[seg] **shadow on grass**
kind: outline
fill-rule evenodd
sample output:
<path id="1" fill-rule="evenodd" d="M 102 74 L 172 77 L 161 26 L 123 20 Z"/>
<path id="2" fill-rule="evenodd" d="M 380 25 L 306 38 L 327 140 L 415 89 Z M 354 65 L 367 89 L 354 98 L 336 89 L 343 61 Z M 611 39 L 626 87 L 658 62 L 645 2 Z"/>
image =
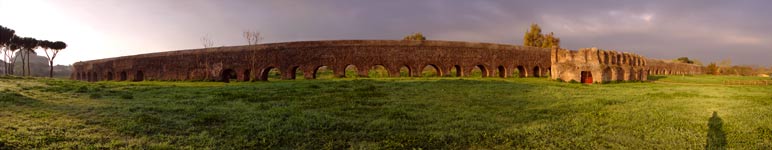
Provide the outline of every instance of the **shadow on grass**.
<path id="1" fill-rule="evenodd" d="M 705 149 L 710 150 L 722 150 L 726 149 L 727 142 L 726 139 L 725 133 L 723 130 L 723 120 L 716 114 L 718 113 L 714 111 L 712 116 L 709 120 L 708 125 L 709 126 L 707 142 Z"/>

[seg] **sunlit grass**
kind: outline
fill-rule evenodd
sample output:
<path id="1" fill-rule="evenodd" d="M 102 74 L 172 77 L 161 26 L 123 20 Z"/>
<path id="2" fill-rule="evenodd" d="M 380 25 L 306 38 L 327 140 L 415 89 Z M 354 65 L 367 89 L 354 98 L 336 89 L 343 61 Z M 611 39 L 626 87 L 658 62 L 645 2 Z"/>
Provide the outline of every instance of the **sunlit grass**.
<path id="1" fill-rule="evenodd" d="M 652 76 L 657 82 L 643 82 L 596 85 L 571 84 L 552 81 L 546 78 L 414 77 L 387 77 L 369 78 L 357 77 L 310 80 L 279 80 L 268 82 L 164 82 L 156 81 L 134 82 L 100 82 L 92 83 L 54 79 L 16 78 L 0 78 L 0 149 L 61 148 L 87 149 L 92 148 L 111 148 L 155 149 L 172 148 L 255 149 L 409 149 L 413 148 L 434 149 L 657 149 L 703 149 L 707 145 L 737 149 L 771 149 L 772 143 L 772 86 L 726 86 L 720 84 L 725 80 L 764 80 L 756 77 L 708 76 Z M 708 126 L 714 111 L 721 120 L 720 127 Z M 708 141 L 709 132 L 715 141 L 726 140 L 726 146 Z"/>

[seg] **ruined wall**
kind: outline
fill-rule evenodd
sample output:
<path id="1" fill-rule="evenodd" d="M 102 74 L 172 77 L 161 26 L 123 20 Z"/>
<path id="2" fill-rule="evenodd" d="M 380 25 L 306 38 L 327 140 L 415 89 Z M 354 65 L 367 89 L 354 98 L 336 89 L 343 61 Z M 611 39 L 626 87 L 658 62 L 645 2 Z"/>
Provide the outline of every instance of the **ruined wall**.
<path id="1" fill-rule="evenodd" d="M 551 79 L 559 79 L 568 82 L 573 81 L 582 82 L 591 79 L 591 83 L 601 83 L 613 81 L 646 81 L 649 74 L 702 74 L 701 67 L 695 65 L 676 62 L 651 59 L 635 54 L 610 50 L 603 50 L 596 48 L 587 48 L 574 51 L 564 49 L 554 48 L 551 51 L 551 64 L 552 68 Z M 583 76 L 587 77 L 583 81 Z"/>
<path id="2" fill-rule="evenodd" d="M 268 71 L 273 68 L 280 69 L 282 79 L 294 79 L 298 67 L 303 73 L 305 78 L 314 79 L 317 70 L 324 65 L 331 68 L 336 76 L 343 77 L 345 69 L 348 65 L 356 65 L 359 76 L 367 76 L 368 71 L 376 65 L 381 65 L 386 68 L 391 76 L 399 76 L 399 68 L 404 66 L 408 67 L 410 76 L 420 76 L 425 66 L 431 65 L 436 67 L 440 76 L 446 76 L 450 74 L 451 69 L 457 69 L 461 76 L 468 76 L 475 67 L 480 67 L 485 77 L 501 72 L 500 77 L 508 77 L 513 75 L 514 70 L 518 70 L 524 76 L 543 76 L 550 68 L 549 49 L 498 44 L 442 41 L 408 41 L 386 40 L 342 40 L 338 41 L 313 41 L 278 43 L 247 46 L 240 46 L 185 50 L 145 54 L 88 61 L 75 63 L 71 79 L 91 81 L 110 80 L 120 81 L 125 80 L 223 80 L 226 72 L 235 71 L 239 80 L 267 80 Z"/>
<path id="3" fill-rule="evenodd" d="M 649 69 L 649 74 L 660 75 L 684 75 L 703 74 L 704 72 L 702 67 L 697 65 L 684 63 L 679 62 L 670 60 L 649 59 L 646 61 L 651 62 L 647 65 L 648 71 Z"/>
<path id="4" fill-rule="evenodd" d="M 582 76 L 586 76 L 592 79 L 590 83 L 601 83 L 613 81 L 647 80 L 646 59 L 643 57 L 635 54 L 612 51 L 602 50 L 595 48 L 587 48 L 576 51 L 567 50 L 563 49 L 553 48 L 551 54 L 552 72 L 551 79 L 560 79 L 567 82 L 573 81 L 582 82 Z M 584 74 L 581 72 L 589 72 Z"/>

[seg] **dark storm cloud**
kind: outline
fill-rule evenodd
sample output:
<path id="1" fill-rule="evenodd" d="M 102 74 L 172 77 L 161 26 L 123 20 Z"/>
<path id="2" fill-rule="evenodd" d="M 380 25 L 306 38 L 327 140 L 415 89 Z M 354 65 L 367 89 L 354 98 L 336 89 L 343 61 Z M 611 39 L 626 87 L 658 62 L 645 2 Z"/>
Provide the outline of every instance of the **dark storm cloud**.
<path id="1" fill-rule="evenodd" d="M 688 1 L 591 0 L 587 1 L 505 1 L 483 0 L 476 1 L 458 0 L 391 0 L 387 1 L 369 0 L 308 1 L 245 1 L 235 0 L 213 1 L 149 1 L 75 1 L 61 4 L 79 8 L 82 20 L 121 37 L 126 38 L 130 45 L 163 45 L 155 47 L 134 47 L 138 49 L 151 49 L 145 52 L 198 47 L 198 38 L 207 33 L 220 45 L 235 45 L 244 43 L 240 36 L 240 32 L 247 29 L 257 30 L 265 34 L 265 42 L 279 42 L 305 40 L 364 39 L 396 39 L 413 32 L 423 32 L 429 39 L 521 44 L 523 34 L 531 23 L 539 23 L 545 32 L 553 32 L 562 39 L 563 47 L 573 49 L 592 47 L 633 52 L 656 58 L 670 59 L 682 56 L 688 56 L 708 62 L 731 58 L 735 64 L 755 64 L 772 65 L 771 39 L 772 10 L 765 8 L 772 5 L 772 1 L 720 1 L 716 0 Z"/>

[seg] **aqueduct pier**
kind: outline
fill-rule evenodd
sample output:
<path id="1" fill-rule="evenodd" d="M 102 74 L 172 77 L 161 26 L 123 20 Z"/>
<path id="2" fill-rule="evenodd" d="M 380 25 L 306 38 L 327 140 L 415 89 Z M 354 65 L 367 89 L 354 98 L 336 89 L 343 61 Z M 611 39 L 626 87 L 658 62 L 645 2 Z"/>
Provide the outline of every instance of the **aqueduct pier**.
<path id="1" fill-rule="evenodd" d="M 315 79 L 317 70 L 324 66 L 331 68 L 335 76 L 344 78 L 346 66 L 355 65 L 358 76 L 368 76 L 368 71 L 376 65 L 383 66 L 391 77 L 400 77 L 400 68 L 407 67 L 410 76 L 420 76 L 425 66 L 432 66 L 439 76 L 450 76 L 453 70 L 455 76 L 468 76 L 474 68 L 480 68 L 483 77 L 495 76 L 502 77 L 511 77 L 516 69 L 521 77 L 537 77 L 549 74 L 551 68 L 550 49 L 502 44 L 444 41 L 372 40 L 339 40 L 335 41 L 310 41 L 277 43 L 243 46 L 220 47 L 153 53 L 94 60 L 75 63 L 71 79 L 93 81 L 113 80 L 118 81 L 167 80 L 200 80 L 207 81 L 226 80 L 235 75 L 237 79 L 242 81 L 267 80 L 269 71 L 274 68 L 279 70 L 282 79 L 295 79 L 297 71 L 302 71 L 305 79 Z M 691 71 L 669 70 L 661 72 L 687 72 Z M 666 65 L 657 65 L 663 69 L 666 69 Z"/>

